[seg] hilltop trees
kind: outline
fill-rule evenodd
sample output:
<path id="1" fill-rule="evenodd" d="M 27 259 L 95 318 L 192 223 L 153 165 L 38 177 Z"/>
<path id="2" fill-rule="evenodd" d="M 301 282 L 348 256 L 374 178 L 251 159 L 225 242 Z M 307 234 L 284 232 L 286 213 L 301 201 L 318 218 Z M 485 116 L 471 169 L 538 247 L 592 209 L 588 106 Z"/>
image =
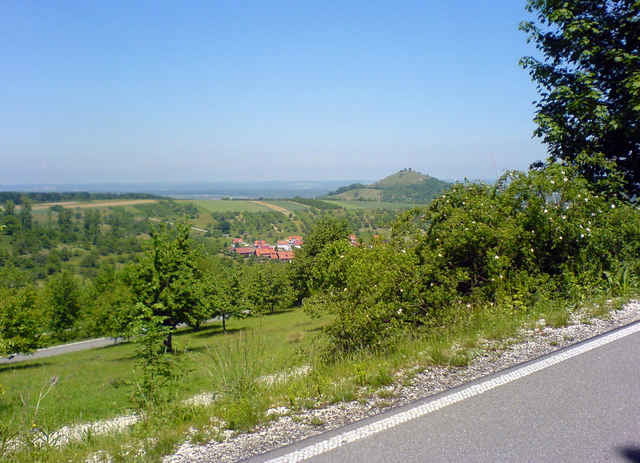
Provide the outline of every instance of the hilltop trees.
<path id="1" fill-rule="evenodd" d="M 595 184 L 611 177 L 613 167 L 623 175 L 623 190 L 629 198 L 640 195 L 640 3 L 636 0 L 528 0 L 527 10 L 537 14 L 537 22 L 523 22 L 520 27 L 543 54 L 542 60 L 531 57 L 522 58 L 521 63 L 537 84 L 540 95 L 535 121 L 539 127 L 533 133 L 547 144 L 551 163 L 559 159 L 564 163 L 578 166 L 581 174 Z M 587 160 L 594 157 L 611 161 L 610 165 Z"/>

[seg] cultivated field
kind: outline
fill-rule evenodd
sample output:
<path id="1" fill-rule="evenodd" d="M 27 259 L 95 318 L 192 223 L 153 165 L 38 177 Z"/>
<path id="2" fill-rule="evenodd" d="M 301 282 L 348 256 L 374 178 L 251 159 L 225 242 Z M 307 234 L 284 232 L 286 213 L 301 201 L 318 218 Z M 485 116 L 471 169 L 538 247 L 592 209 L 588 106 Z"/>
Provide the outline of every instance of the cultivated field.
<path id="1" fill-rule="evenodd" d="M 278 206 L 292 212 L 301 211 L 309 210 L 309 206 L 294 201 L 286 200 L 268 200 L 268 203 L 273 205 Z"/>
<path id="2" fill-rule="evenodd" d="M 177 202 L 186 203 L 194 203 L 203 213 L 220 212 L 267 212 L 271 210 L 269 207 L 259 204 L 255 201 L 247 200 L 180 200 Z"/>
<path id="3" fill-rule="evenodd" d="M 145 204 L 158 202 L 158 200 L 152 199 L 141 199 L 137 200 L 100 200 L 83 202 L 79 201 L 49 202 L 51 203 L 37 203 L 32 206 L 32 211 L 48 209 L 53 206 L 60 206 L 66 208 L 89 208 L 102 207 L 125 206 L 131 206 L 141 204 Z"/>

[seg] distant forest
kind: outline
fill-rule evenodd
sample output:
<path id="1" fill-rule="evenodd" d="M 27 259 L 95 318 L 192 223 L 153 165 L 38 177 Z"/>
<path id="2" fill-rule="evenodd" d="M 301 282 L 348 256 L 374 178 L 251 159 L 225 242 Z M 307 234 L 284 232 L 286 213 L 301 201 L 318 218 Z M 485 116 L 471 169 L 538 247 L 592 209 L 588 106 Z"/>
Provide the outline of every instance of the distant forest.
<path id="1" fill-rule="evenodd" d="M 168 198 L 146 193 L 103 193 L 81 192 L 23 192 L 8 191 L 4 192 L 0 192 L 0 204 L 10 200 L 16 205 L 22 204 L 25 197 L 34 202 L 49 202 L 72 201 L 107 200 L 118 199 L 166 199 Z"/>

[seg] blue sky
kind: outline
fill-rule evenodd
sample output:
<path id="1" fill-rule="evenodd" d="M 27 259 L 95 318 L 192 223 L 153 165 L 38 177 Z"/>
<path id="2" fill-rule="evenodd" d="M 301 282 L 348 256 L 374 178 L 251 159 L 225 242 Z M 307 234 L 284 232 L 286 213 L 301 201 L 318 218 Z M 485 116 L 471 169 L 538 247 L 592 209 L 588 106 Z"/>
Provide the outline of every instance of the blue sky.
<path id="1" fill-rule="evenodd" d="M 376 179 L 407 166 L 446 179 L 496 177 L 506 169 L 522 168 L 545 156 L 545 148 L 532 138 L 535 88 L 517 60 L 533 51 L 517 24 L 526 17 L 525 0 L 395 1 L 163 1 L 52 1 L 6 0 L 0 6 L 0 103 L 0 184 L 169 181 L 173 182 L 270 179 Z"/>

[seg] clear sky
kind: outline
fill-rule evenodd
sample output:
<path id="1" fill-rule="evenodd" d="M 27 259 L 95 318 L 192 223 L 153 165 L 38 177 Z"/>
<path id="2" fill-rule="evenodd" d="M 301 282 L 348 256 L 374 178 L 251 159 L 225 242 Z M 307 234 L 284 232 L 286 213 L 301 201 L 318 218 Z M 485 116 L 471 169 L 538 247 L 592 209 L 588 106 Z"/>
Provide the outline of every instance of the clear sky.
<path id="1" fill-rule="evenodd" d="M 545 156 L 545 148 L 532 138 L 535 88 L 517 60 L 533 51 L 517 24 L 527 17 L 524 0 L 390 1 L 361 0 L 285 1 L 174 1 L 3 0 L 0 9 L 0 184 L 242 180 L 265 179 L 375 179 L 407 167 L 446 179 L 494 178 L 508 168 L 523 168 Z"/>

